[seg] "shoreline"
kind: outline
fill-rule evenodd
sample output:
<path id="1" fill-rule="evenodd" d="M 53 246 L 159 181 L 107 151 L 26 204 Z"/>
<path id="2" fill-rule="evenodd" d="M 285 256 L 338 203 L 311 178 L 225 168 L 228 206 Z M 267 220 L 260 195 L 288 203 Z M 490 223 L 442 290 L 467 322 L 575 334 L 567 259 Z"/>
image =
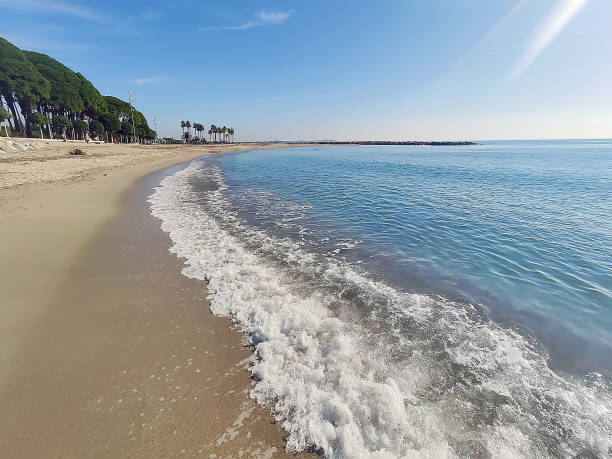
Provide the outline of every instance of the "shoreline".
<path id="1" fill-rule="evenodd" d="M 131 158 L 122 165 L 100 166 L 63 181 L 24 183 L 0 190 L 0 235 L 5 243 L 0 250 L 4 262 L 0 273 L 3 295 L 3 322 L 0 326 L 0 427 L 4 433 L 0 449 L 15 457 L 46 456 L 84 457 L 93 455 L 150 456 L 198 454 L 274 456 L 285 455 L 283 433 L 275 425 L 270 410 L 249 399 L 250 375 L 246 367 L 253 355 L 242 334 L 233 328 L 229 318 L 213 316 L 209 309 L 204 283 L 181 275 L 182 261 L 168 251 L 170 243 L 158 220 L 151 216 L 146 197 L 171 166 L 176 170 L 203 154 L 270 147 L 263 144 L 256 147 L 216 149 L 203 153 L 201 148 L 183 148 L 172 157 Z"/>

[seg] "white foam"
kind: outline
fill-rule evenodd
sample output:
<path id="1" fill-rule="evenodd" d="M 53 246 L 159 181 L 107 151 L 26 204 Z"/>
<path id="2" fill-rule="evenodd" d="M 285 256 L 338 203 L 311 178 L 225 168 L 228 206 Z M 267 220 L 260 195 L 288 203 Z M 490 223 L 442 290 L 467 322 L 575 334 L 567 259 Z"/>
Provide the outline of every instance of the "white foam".
<path id="1" fill-rule="evenodd" d="M 299 243 L 269 235 L 242 222 L 225 197 L 221 170 L 217 166 L 196 161 L 180 172 L 165 178 L 150 198 L 152 213 L 162 220 L 162 229 L 170 234 L 173 253 L 185 259 L 184 275 L 208 281 L 212 312 L 230 316 L 249 336 L 257 358 L 251 370 L 258 382 L 250 395 L 262 404 L 273 403 L 273 412 L 288 433 L 287 450 L 300 451 L 314 447 L 331 457 L 428 457 L 473 456 L 484 453 L 507 457 L 572 456 L 587 451 L 605 457 L 612 449 L 612 406 L 608 387 L 591 386 L 559 377 L 548 368 L 544 357 L 534 351 L 523 337 L 479 317 L 473 308 L 439 298 L 401 293 L 338 260 L 305 251 Z M 201 177 L 216 184 L 205 196 L 191 182 Z"/>

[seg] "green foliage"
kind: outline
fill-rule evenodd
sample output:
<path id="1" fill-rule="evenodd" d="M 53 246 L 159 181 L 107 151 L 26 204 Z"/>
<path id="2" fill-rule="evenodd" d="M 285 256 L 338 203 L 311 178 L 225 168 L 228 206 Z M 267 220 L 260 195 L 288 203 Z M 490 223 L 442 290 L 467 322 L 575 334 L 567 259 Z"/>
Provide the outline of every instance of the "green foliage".
<path id="1" fill-rule="evenodd" d="M 51 119 L 45 115 L 42 114 L 37 112 L 33 112 L 28 115 L 28 122 L 34 125 L 43 126 L 51 123 Z"/>
<path id="2" fill-rule="evenodd" d="M 89 127 L 86 121 L 82 120 L 77 120 L 74 124 L 74 126 L 77 132 L 82 133 L 83 133 L 89 129 Z"/>
<path id="3" fill-rule="evenodd" d="M 109 112 L 109 114 L 102 117 L 101 120 L 105 130 L 113 134 L 117 133 L 121 128 L 121 122 L 118 116 Z"/>
<path id="4" fill-rule="evenodd" d="M 5 121 L 12 117 L 12 116 L 4 107 L 0 106 L 0 123 Z"/>
<path id="5" fill-rule="evenodd" d="M 69 119 L 62 115 L 57 115 L 53 117 L 52 124 L 55 128 L 59 129 L 68 128 L 72 127 L 72 123 Z"/>
<path id="6" fill-rule="evenodd" d="M 95 136 L 96 134 L 100 136 L 104 134 L 105 130 L 105 128 L 102 122 L 96 120 L 92 120 L 89 122 L 89 126 L 91 133 Z"/>
<path id="7" fill-rule="evenodd" d="M 81 81 L 76 73 L 56 60 L 44 54 L 28 51 L 24 51 L 24 53 L 41 74 L 50 82 L 50 96 L 47 102 L 52 110 L 56 112 L 66 112 L 79 115 L 85 110 L 85 106 L 79 91 L 81 83 Z"/>
<path id="8" fill-rule="evenodd" d="M 50 83 L 35 67 L 28 59 L 24 53 L 5 39 L 0 38 L 0 93 L 4 96 L 7 101 L 12 100 L 15 98 L 19 101 L 22 111 L 27 114 L 39 101 L 49 99 L 50 95 Z"/>
<path id="9" fill-rule="evenodd" d="M 108 112 L 107 104 L 105 99 L 89 80 L 87 80 L 81 73 L 76 73 L 80 83 L 79 92 L 85 108 L 84 111 L 87 116 L 94 118 L 104 115 Z"/>
<path id="10" fill-rule="evenodd" d="M 131 122 L 126 120 L 121 122 L 121 127 L 119 131 L 120 134 L 130 136 L 134 135 L 133 127 Z"/>
<path id="11" fill-rule="evenodd" d="M 53 58 L 41 53 L 21 50 L 4 39 L 0 37 L 0 97 L 4 97 L 13 115 L 0 106 L 0 123 L 14 116 L 16 128 L 21 129 L 23 125 L 19 112 L 24 116 L 29 136 L 32 126 L 52 125 L 54 130 L 63 132 L 74 125 L 70 120 L 75 120 L 74 127 L 80 134 L 89 129 L 92 133 L 100 135 L 107 131 L 112 134 L 133 135 L 146 139 L 156 139 L 156 133 L 149 127 L 145 116 L 126 102 L 118 98 L 110 96 L 102 96 L 92 83 L 81 74 L 72 70 Z"/>
<path id="12" fill-rule="evenodd" d="M 113 96 L 104 96 L 108 109 L 109 115 L 117 116 L 121 122 L 126 121 L 132 121 L 132 112 L 129 103 Z M 137 110 L 133 108 L 134 120 L 134 124 L 137 126 L 148 126 L 148 122 L 143 114 Z"/>
<path id="13" fill-rule="evenodd" d="M 107 105 L 108 113 L 109 116 L 114 116 L 122 120 L 130 116 L 129 104 L 118 98 L 113 96 L 104 96 L 105 101 Z"/>

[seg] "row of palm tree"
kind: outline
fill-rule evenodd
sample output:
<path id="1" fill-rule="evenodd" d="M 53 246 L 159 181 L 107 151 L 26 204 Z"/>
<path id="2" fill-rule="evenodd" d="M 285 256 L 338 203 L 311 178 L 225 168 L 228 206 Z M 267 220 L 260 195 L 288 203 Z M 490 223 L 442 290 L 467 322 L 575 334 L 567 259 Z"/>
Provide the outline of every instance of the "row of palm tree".
<path id="1" fill-rule="evenodd" d="M 182 135 L 182 139 L 187 143 L 201 143 L 206 142 L 205 136 L 206 132 L 206 128 L 203 124 L 195 122 L 193 124 L 189 121 L 181 121 Z M 225 126 L 221 127 L 212 124 L 207 132 L 209 136 L 209 141 L 212 143 L 224 143 L 233 142 L 233 137 L 235 132 L 234 128 L 229 128 Z M 194 128 L 194 135 L 191 134 L 191 128 Z"/>

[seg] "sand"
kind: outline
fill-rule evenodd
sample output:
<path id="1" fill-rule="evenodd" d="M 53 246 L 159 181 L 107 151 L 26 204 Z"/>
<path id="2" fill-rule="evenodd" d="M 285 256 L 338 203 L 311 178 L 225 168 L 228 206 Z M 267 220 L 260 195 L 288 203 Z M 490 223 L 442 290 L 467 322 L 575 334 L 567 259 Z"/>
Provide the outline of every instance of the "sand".
<path id="1" fill-rule="evenodd" d="M 208 154 L 265 145 L 200 147 L 87 145 L 46 141 L 38 143 L 33 150 L 0 152 L 0 314 L 0 449 L 6 457 L 171 457 L 180 455 L 255 456 L 285 456 L 282 434 L 267 408 L 258 406 L 248 397 L 251 350 L 227 318 L 214 317 L 207 308 L 205 284 L 180 275 L 182 262 L 168 252 L 169 240 L 149 212 L 144 198 L 162 177 L 156 171 Z M 67 157 L 67 151 L 75 146 L 89 153 L 84 157 Z"/>

